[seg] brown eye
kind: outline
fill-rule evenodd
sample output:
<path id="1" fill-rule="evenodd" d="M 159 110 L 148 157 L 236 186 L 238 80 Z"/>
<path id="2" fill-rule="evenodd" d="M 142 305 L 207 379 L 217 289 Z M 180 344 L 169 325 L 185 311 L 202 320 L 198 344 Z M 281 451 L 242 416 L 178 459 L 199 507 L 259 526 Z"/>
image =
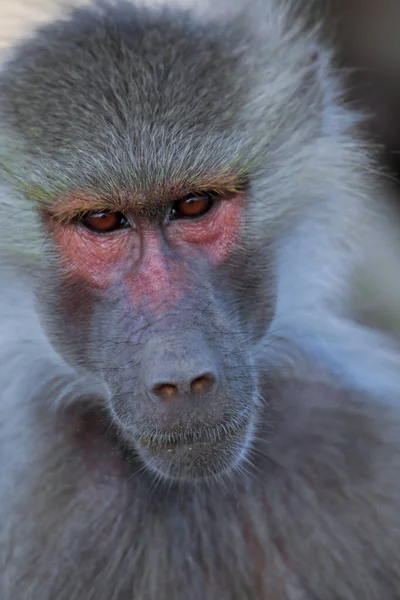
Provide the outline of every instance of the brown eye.
<path id="1" fill-rule="evenodd" d="M 80 218 L 80 222 L 87 228 L 96 233 L 109 233 L 129 226 L 129 223 L 122 213 L 114 212 L 99 212 L 97 213 L 88 213 Z"/>
<path id="2" fill-rule="evenodd" d="M 207 193 L 197 196 L 189 197 L 179 201 L 174 204 L 171 211 L 170 218 L 171 220 L 184 219 L 192 219 L 201 217 L 207 213 L 211 209 L 214 204 L 215 200 L 212 195 Z"/>

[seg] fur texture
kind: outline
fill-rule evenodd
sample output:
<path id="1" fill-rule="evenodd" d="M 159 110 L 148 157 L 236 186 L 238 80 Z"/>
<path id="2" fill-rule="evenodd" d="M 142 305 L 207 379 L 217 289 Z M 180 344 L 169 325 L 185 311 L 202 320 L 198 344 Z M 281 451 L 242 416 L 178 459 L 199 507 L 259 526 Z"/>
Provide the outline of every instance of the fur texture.
<path id="1" fill-rule="evenodd" d="M 83 8 L 42 30 L 18 47 L 3 68 L 0 80 L 1 166 L 0 226 L 1 278 L 0 303 L 0 448 L 5 459 L 0 474 L 0 595 L 3 600 L 153 600 L 163 597 L 173 600 L 354 600 L 400 599 L 398 503 L 400 357 L 387 339 L 350 321 L 351 285 L 376 221 L 371 162 L 355 131 L 359 118 L 341 104 L 341 83 L 331 71 L 330 52 L 322 47 L 317 32 L 306 29 L 288 4 L 273 0 L 254 4 L 254 13 L 237 6 L 231 15 L 217 7 L 216 12 L 141 8 L 126 3 Z M 108 305 L 74 329 L 61 309 L 63 299 L 55 292 L 60 275 L 55 248 L 41 213 L 67 195 L 83 189 L 98 197 L 132 190 L 145 196 L 167 181 L 185 181 L 233 171 L 250 182 L 242 237 L 229 267 L 198 291 L 199 316 L 214 328 L 207 332 L 216 347 L 231 339 L 224 356 L 231 380 L 240 387 L 247 376 L 258 392 L 244 398 L 257 416 L 246 451 L 231 474 L 189 484 L 157 478 L 123 442 L 112 414 L 113 384 L 123 382 L 125 396 L 135 397 L 138 382 L 132 358 L 140 349 L 131 343 L 129 328 L 118 317 L 104 328 Z M 115 352 L 128 347 L 129 355 Z"/>

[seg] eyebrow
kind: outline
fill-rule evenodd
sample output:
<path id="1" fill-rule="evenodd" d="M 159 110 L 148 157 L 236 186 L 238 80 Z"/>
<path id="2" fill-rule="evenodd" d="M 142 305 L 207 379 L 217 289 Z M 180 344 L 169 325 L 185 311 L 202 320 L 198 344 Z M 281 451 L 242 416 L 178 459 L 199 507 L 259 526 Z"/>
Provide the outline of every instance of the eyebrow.
<path id="1" fill-rule="evenodd" d="M 150 218 L 160 214 L 165 207 L 177 201 L 204 193 L 211 193 L 223 197 L 232 196 L 246 192 L 249 182 L 246 176 L 230 172 L 215 175 L 211 174 L 207 177 L 202 177 L 192 181 L 167 181 L 146 191 L 121 189 L 112 194 L 108 193 L 102 194 L 98 191 L 75 191 L 65 195 L 54 201 L 48 211 L 51 217 L 61 222 L 68 222 L 88 213 L 105 211 L 126 213 L 131 212 L 139 216 Z"/>

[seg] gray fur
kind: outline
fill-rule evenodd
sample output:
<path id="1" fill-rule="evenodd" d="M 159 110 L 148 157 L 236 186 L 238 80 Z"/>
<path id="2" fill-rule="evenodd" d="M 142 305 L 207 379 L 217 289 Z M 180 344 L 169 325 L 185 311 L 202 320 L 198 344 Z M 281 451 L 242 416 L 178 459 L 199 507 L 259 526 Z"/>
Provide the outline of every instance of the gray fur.
<path id="1" fill-rule="evenodd" d="M 253 14 L 238 5 L 230 16 L 217 8 L 215 14 L 140 8 L 126 3 L 78 9 L 19 46 L 3 68 L 0 79 L 1 150 L 0 250 L 2 259 L 0 302 L 0 451 L 3 458 L 0 474 L 0 596 L 2 600 L 155 600 L 162 597 L 174 600 L 396 600 L 400 599 L 398 503 L 400 358 L 396 348 L 381 336 L 349 320 L 351 284 L 376 221 L 372 162 L 354 131 L 359 118 L 341 104 L 341 81 L 330 70 L 330 52 L 322 48 L 317 32 L 307 30 L 286 2 L 255 2 Z M 149 322 L 143 305 L 127 320 L 114 296 L 98 299 L 89 319 L 73 324 L 59 297 L 60 266 L 40 211 L 64 194 L 81 188 L 102 196 L 123 189 L 145 193 L 168 180 L 186 180 L 228 168 L 250 180 L 242 237 L 230 265 L 210 274 L 201 260 L 190 275 L 202 282 L 182 314 L 168 314 L 173 324 Z M 146 339 L 167 330 L 177 346 L 199 330 L 213 347 L 225 387 L 206 407 L 184 413 L 189 432 L 177 417 L 171 437 L 181 442 L 191 434 L 191 419 L 204 418 L 203 437 L 209 432 L 207 420 L 222 407 L 232 423 L 244 407 L 252 417 L 245 441 L 230 444 L 237 457 L 223 468 L 225 459 L 211 435 L 207 450 L 194 450 L 194 463 L 176 461 L 178 477 L 151 473 L 151 461 L 138 451 L 137 439 L 150 436 L 151 409 L 143 403 L 141 372 Z M 216 470 L 213 477 L 198 478 L 199 461 Z"/>

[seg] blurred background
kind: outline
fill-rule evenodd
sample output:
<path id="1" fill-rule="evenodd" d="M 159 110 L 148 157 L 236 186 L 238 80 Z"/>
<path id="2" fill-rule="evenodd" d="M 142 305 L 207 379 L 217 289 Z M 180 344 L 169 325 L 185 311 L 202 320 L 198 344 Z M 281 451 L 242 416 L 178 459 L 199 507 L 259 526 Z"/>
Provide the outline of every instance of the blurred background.
<path id="1" fill-rule="evenodd" d="M 56 1 L 48 0 L 1 0 L 0 15 L 0 47 L 4 48 L 13 41 L 24 35 L 34 23 L 44 21 L 52 15 L 57 9 Z"/>

